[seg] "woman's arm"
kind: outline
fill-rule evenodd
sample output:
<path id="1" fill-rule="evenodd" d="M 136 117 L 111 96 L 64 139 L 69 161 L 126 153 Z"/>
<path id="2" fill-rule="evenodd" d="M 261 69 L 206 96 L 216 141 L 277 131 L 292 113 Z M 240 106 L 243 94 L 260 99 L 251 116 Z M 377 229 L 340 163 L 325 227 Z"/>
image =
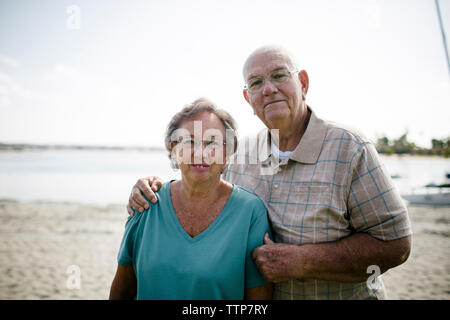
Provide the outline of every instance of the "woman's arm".
<path id="1" fill-rule="evenodd" d="M 247 300 L 271 300 L 273 295 L 273 283 L 269 283 L 265 285 L 252 288 L 246 288 L 245 290 L 244 299 Z"/>
<path id="2" fill-rule="evenodd" d="M 133 299 L 136 295 L 137 291 L 137 281 L 134 270 L 132 265 L 126 266 L 119 264 L 113 281 L 111 287 L 109 299 L 112 300 L 129 300 Z"/>

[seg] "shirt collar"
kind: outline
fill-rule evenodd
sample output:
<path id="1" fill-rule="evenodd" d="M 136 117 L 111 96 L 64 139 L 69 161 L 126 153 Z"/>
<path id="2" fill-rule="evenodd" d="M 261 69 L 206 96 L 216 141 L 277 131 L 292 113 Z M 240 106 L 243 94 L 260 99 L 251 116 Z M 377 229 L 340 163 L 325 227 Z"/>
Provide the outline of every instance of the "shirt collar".
<path id="1" fill-rule="evenodd" d="M 318 118 L 313 110 L 308 105 L 308 109 L 311 113 L 310 119 L 306 130 L 299 143 L 289 158 L 300 163 L 312 164 L 316 163 L 320 154 L 322 147 L 328 128 L 326 122 L 323 120 Z M 265 128 L 258 133 L 258 153 L 259 158 L 263 163 L 268 161 L 271 156 L 273 157 L 270 145 L 270 133 L 268 128 Z"/>

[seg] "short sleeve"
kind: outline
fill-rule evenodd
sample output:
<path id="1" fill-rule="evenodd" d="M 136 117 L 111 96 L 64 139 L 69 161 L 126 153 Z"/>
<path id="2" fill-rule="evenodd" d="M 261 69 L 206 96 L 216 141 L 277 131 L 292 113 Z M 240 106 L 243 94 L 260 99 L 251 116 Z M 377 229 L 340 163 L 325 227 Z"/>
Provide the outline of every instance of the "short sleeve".
<path id="1" fill-rule="evenodd" d="M 254 209 L 252 220 L 250 227 L 247 245 L 247 252 L 245 272 L 245 288 L 251 288 L 261 286 L 267 284 L 267 281 L 262 277 L 257 268 L 253 260 L 251 255 L 254 249 L 264 244 L 264 236 L 267 231 L 272 239 L 272 235 L 269 224 L 267 215 L 267 211 L 262 201 L 258 199 L 256 207 Z"/>
<path id="2" fill-rule="evenodd" d="M 134 260 L 134 251 L 136 243 L 136 235 L 139 222 L 144 213 L 140 213 L 136 210 L 134 216 L 129 216 L 127 220 L 125 225 L 125 229 L 124 234 L 120 246 L 117 259 L 118 260 L 118 264 L 123 265 L 132 265 Z"/>
<path id="3" fill-rule="evenodd" d="M 392 240 L 401 238 L 411 234 L 411 228 L 407 210 L 404 202 L 393 183 L 389 173 L 388 173 L 372 143 L 367 143 L 362 145 L 359 153 L 354 159 L 352 167 L 352 177 L 348 199 L 348 210 L 351 227 L 358 232 L 366 232 L 376 238 L 383 240 Z"/>

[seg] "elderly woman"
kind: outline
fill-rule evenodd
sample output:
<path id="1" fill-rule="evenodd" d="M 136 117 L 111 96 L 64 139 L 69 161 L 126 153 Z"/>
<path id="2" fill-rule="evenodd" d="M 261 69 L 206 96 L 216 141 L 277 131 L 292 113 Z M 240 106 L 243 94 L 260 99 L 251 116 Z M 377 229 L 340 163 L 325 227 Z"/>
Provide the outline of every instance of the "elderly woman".
<path id="1" fill-rule="evenodd" d="M 265 233 L 270 232 L 266 209 L 262 201 L 255 195 L 222 180 L 221 175 L 230 155 L 236 151 L 237 143 L 234 121 L 228 113 L 218 109 L 208 100 L 200 98 L 175 115 L 168 126 L 165 142 L 171 161 L 181 172 L 181 180 L 167 182 L 157 193 L 158 202 L 142 213 L 137 212 L 128 218 L 118 256 L 118 268 L 111 288 L 110 299 L 270 299 L 272 295 L 272 285 L 267 283 L 259 273 L 251 257 L 251 251 L 262 244 Z"/>

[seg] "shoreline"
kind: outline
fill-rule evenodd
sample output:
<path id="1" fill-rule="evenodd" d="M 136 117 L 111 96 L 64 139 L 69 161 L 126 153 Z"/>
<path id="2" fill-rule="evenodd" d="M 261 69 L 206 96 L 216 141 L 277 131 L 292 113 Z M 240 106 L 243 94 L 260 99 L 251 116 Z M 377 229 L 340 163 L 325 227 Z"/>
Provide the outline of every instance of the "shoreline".
<path id="1" fill-rule="evenodd" d="M 130 152 L 128 151 L 151 152 L 166 152 L 166 149 L 162 146 L 118 146 L 74 145 L 44 145 L 22 144 L 4 144 L 0 143 L 0 153 L 40 152 L 44 152 L 48 151 L 52 152 L 57 151 L 98 151 L 103 152 L 116 151 Z M 383 158 L 408 159 L 408 158 L 421 159 L 419 158 L 428 159 L 437 159 L 450 160 L 450 157 L 434 154 L 424 154 L 394 153 L 392 154 L 379 152 L 378 154 Z"/>
<path id="2" fill-rule="evenodd" d="M 379 153 L 379 155 L 383 158 L 403 159 L 426 159 L 428 160 L 433 159 L 440 160 L 450 160 L 450 158 L 440 155 L 428 154 L 430 155 L 424 154 L 393 154 Z"/>
<path id="3" fill-rule="evenodd" d="M 25 202 L 1 199 L 0 204 L 0 271 L 2 275 L 0 279 L 0 299 L 83 299 L 102 300 L 108 298 L 110 286 L 117 266 L 116 257 L 128 215 L 124 204 L 110 204 L 105 206 L 63 202 Z M 413 244 L 409 259 L 403 264 L 384 273 L 381 277 L 385 285 L 388 299 L 450 299 L 450 254 L 447 250 L 450 246 L 450 207 L 408 206 L 413 232 Z M 73 270 L 79 270 L 79 288 L 74 287 L 70 281 L 78 274 Z"/>

